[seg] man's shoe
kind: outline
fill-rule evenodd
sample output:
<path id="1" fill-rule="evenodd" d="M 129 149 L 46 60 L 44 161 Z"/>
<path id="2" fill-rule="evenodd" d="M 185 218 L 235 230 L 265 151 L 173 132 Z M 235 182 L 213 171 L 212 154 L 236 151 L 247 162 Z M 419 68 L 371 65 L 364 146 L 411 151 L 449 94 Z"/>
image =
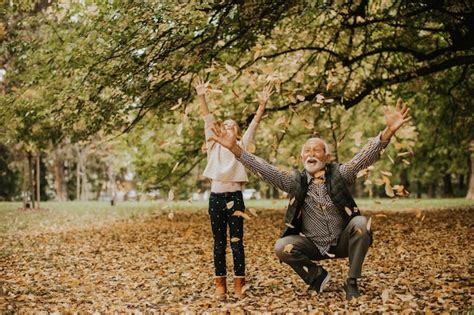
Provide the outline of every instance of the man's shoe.
<path id="1" fill-rule="evenodd" d="M 357 284 L 357 279 L 353 278 L 348 278 L 344 284 L 343 288 L 346 293 L 346 298 L 347 300 L 351 300 L 352 298 L 356 298 L 360 296 L 360 295 Z"/>
<path id="2" fill-rule="evenodd" d="M 321 267 L 321 274 L 315 279 L 311 285 L 310 284 L 309 290 L 313 290 L 317 292 L 318 293 L 322 293 L 324 288 L 331 277 L 329 272 L 325 270 L 325 269 Z"/>

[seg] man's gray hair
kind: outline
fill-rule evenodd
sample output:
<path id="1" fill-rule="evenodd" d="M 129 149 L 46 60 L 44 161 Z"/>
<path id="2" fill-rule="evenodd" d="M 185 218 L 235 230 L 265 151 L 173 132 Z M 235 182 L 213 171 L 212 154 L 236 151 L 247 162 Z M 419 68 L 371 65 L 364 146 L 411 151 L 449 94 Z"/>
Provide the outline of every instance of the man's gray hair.
<path id="1" fill-rule="evenodd" d="M 313 136 L 309 138 L 308 138 L 305 143 L 306 145 L 306 142 L 313 139 L 317 139 L 323 142 L 325 149 L 326 156 L 327 155 L 329 155 L 331 153 L 330 148 L 326 141 L 321 138 L 317 136 Z M 301 155 L 303 155 L 304 148 L 304 144 L 301 151 Z"/>

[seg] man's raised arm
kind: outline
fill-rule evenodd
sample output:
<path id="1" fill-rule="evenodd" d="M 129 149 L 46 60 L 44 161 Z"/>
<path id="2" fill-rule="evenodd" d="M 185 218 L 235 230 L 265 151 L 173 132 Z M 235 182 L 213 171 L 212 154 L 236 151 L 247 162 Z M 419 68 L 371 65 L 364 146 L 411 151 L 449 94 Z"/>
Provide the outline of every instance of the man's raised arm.
<path id="1" fill-rule="evenodd" d="M 404 103 L 402 107 L 402 100 L 398 99 L 396 106 L 395 111 L 391 110 L 386 106 L 384 106 L 384 113 L 386 121 L 386 128 L 381 133 L 366 144 L 359 153 L 354 156 L 350 161 L 341 165 L 340 170 L 341 174 L 349 185 L 355 181 L 357 173 L 371 165 L 378 159 L 383 148 L 387 146 L 391 138 L 402 125 L 410 120 L 409 109 Z"/>
<path id="2" fill-rule="evenodd" d="M 293 194 L 295 189 L 295 182 L 291 173 L 286 171 L 282 171 L 265 161 L 244 150 L 237 144 L 237 140 L 235 132 L 232 130 L 227 130 L 223 131 L 219 128 L 212 128 L 214 135 L 209 138 L 210 141 L 215 141 L 230 150 L 243 165 L 259 177 L 275 187 L 288 193 Z"/>

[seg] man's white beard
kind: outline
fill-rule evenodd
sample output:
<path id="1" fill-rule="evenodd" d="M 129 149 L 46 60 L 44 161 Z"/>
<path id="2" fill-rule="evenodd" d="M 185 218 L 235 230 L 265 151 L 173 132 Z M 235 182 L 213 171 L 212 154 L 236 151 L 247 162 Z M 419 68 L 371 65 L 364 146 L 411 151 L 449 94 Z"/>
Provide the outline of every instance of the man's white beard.
<path id="1" fill-rule="evenodd" d="M 304 167 L 307 172 L 312 175 L 321 170 L 325 167 L 326 163 L 322 162 L 319 160 L 313 157 L 308 157 L 304 162 Z"/>

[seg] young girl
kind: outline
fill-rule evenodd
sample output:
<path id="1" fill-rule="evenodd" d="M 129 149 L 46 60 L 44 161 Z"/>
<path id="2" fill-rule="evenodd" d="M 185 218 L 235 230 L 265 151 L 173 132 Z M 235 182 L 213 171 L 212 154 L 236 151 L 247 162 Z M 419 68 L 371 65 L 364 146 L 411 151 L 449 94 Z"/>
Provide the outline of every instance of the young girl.
<path id="1" fill-rule="evenodd" d="M 227 291 L 226 284 L 226 262 L 227 226 L 229 226 L 234 272 L 234 295 L 239 298 L 244 296 L 242 288 L 245 284 L 245 259 L 243 241 L 243 217 L 234 215 L 235 210 L 244 212 L 245 208 L 242 193 L 243 186 L 249 180 L 243 166 L 228 149 L 213 141 L 207 142 L 209 138 L 214 135 L 211 129 L 215 124 L 213 115 L 209 111 L 204 94 L 208 91 L 208 84 L 199 77 L 194 86 L 199 98 L 200 108 L 205 124 L 205 134 L 207 149 L 207 165 L 204 171 L 203 175 L 211 180 L 211 192 L 209 202 L 209 213 L 214 242 L 215 294 L 216 298 L 224 298 Z M 240 138 L 240 130 L 238 124 L 232 119 L 225 120 L 219 127 L 224 131 L 234 129 L 239 136 L 239 145 L 246 150 L 253 139 L 256 128 L 262 117 L 267 102 L 272 93 L 272 88 L 267 85 L 259 95 L 259 106 L 257 112 L 244 135 Z"/>

